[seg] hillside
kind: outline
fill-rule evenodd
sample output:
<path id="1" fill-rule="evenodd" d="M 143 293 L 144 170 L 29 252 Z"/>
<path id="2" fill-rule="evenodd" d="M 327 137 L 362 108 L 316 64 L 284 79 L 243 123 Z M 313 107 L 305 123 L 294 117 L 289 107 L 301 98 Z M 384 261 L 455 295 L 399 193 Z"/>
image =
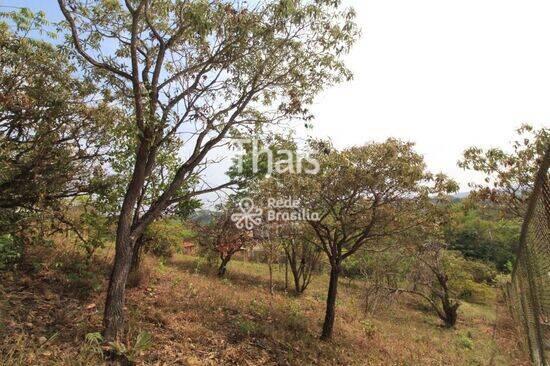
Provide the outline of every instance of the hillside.
<path id="1" fill-rule="evenodd" d="M 274 296 L 268 293 L 268 268 L 263 264 L 235 261 L 231 263 L 226 279 L 220 280 L 209 270 L 204 261 L 192 256 L 177 255 L 166 264 L 148 257 L 146 264 L 151 279 L 136 288 L 129 290 L 127 302 L 128 338 L 133 341 L 146 332 L 152 336 L 149 347 L 134 349 L 132 344 L 125 345 L 137 364 L 148 365 L 457 365 L 528 365 L 525 357 L 517 348 L 516 339 L 504 306 L 499 301 L 487 306 L 464 303 L 461 307 L 459 322 L 456 329 L 441 328 L 438 320 L 416 299 L 401 295 L 383 306 L 368 319 L 363 311 L 362 283 L 343 280 L 340 289 L 334 340 L 328 343 L 318 340 L 324 306 L 327 279 L 323 276 L 315 277 L 310 288 L 300 298 L 284 292 L 284 271 L 278 268 L 274 271 L 276 290 Z M 100 331 L 107 270 L 105 260 L 113 254 L 106 250 L 88 270 L 70 267 L 78 262 L 69 254 L 49 253 L 50 263 L 34 263 L 33 274 L 26 274 L 22 271 L 1 273 L 0 290 L 0 365 L 40 364 L 45 365 L 77 365 L 100 364 L 99 345 L 94 342 L 94 333 Z"/>

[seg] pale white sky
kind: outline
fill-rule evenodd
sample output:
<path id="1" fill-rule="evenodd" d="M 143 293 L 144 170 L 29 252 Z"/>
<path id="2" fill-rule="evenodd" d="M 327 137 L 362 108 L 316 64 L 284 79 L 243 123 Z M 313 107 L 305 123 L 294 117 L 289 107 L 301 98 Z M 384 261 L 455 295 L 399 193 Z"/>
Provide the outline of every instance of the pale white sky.
<path id="1" fill-rule="evenodd" d="M 317 101 L 314 108 L 317 119 L 313 135 L 330 136 L 339 148 L 372 140 L 381 140 L 393 136 L 417 142 L 417 151 L 423 153 L 431 170 L 445 172 L 460 181 L 462 190 L 467 190 L 467 183 L 477 177 L 458 168 L 456 162 L 466 148 L 472 145 L 487 147 L 508 145 L 520 123 L 529 122 L 537 126 L 550 126 L 550 0 L 352 0 L 347 2 L 356 8 L 363 35 L 348 58 L 348 64 L 355 73 L 355 81 L 326 91 Z"/>

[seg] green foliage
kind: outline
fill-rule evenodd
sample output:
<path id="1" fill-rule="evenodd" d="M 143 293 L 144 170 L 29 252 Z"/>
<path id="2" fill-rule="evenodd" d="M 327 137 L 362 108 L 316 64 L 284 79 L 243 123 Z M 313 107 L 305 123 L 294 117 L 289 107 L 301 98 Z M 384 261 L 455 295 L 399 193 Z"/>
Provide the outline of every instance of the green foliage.
<path id="1" fill-rule="evenodd" d="M 461 299 L 467 301 L 471 303 L 482 304 L 489 304 L 494 298 L 494 293 L 489 286 L 485 284 L 476 282 L 470 279 L 465 279 L 460 283 L 455 285 L 460 288 L 460 293 L 457 297 Z"/>
<path id="2" fill-rule="evenodd" d="M 149 252 L 158 257 L 164 258 L 168 258 L 178 251 L 183 241 L 189 238 L 192 234 L 183 224 L 180 220 L 172 218 L 167 218 L 155 222 L 148 227 L 144 235 L 145 239 L 145 251 Z"/>
<path id="3" fill-rule="evenodd" d="M 463 334 L 459 335 L 458 342 L 459 345 L 464 348 L 472 350 L 474 346 L 474 342 L 472 338 L 470 333 L 466 334 Z"/>
<path id="4" fill-rule="evenodd" d="M 55 207 L 60 198 L 72 197 L 81 192 L 94 192 L 101 187 L 103 178 L 106 174 L 101 165 L 101 158 L 110 139 L 109 128 L 119 112 L 107 103 L 92 103 L 88 101 L 99 91 L 94 84 L 77 76 L 75 66 L 64 51 L 46 42 L 29 39 L 24 30 L 14 32 L 6 31 L 0 33 L 0 191 L 0 208 L 17 208 L 29 210 L 37 205 Z M 38 26 L 31 13 L 19 17 L 29 17 L 28 22 Z"/>
<path id="5" fill-rule="evenodd" d="M 287 304 L 285 323 L 286 321 L 286 327 L 291 330 L 298 332 L 298 331 L 302 331 L 307 328 L 307 319 L 304 315 L 298 303 L 294 301 L 292 301 Z"/>
<path id="6" fill-rule="evenodd" d="M 236 322 L 237 329 L 240 334 L 244 336 L 253 336 L 261 334 L 261 327 L 259 324 L 252 320 L 242 318 L 238 318 Z"/>
<path id="7" fill-rule="evenodd" d="M 92 352 L 96 354 L 101 355 L 103 354 L 103 350 L 101 346 L 103 341 L 103 337 L 100 332 L 94 332 L 90 333 L 85 334 L 85 342 L 88 349 Z"/>
<path id="8" fill-rule="evenodd" d="M 137 336 L 134 344 L 129 346 L 125 344 L 118 341 L 108 343 L 111 351 L 117 355 L 126 357 L 128 361 L 133 362 L 135 361 L 137 356 L 142 352 L 148 350 L 152 345 L 152 337 L 150 333 L 146 332 L 140 332 Z M 98 333 L 90 333 L 86 335 L 86 341 L 93 346 L 96 347 L 99 342 L 103 342 L 103 337 Z"/>
<path id="9" fill-rule="evenodd" d="M 373 324 L 371 320 L 367 319 L 364 319 L 360 321 L 360 322 L 364 332 L 365 336 L 370 339 L 371 338 L 375 335 L 377 331 L 377 327 Z"/>
<path id="10" fill-rule="evenodd" d="M 0 236 L 0 270 L 4 270 L 15 263 L 21 258 L 22 252 L 22 246 L 19 240 L 15 239 L 9 234 L 5 234 Z"/>
<path id="11" fill-rule="evenodd" d="M 342 273 L 345 277 L 352 278 L 360 278 L 362 275 L 363 263 L 363 259 L 358 256 L 352 256 L 347 260 L 342 263 Z"/>
<path id="12" fill-rule="evenodd" d="M 104 278 L 102 273 L 97 271 L 95 267 L 96 263 L 92 262 L 89 257 L 83 257 L 81 253 L 74 251 L 68 251 L 61 254 L 53 263 L 53 268 L 64 276 L 64 279 L 68 288 L 72 290 L 77 294 L 83 297 L 89 296 L 92 292 L 101 290 Z"/>
<path id="13" fill-rule="evenodd" d="M 520 223 L 518 220 L 501 218 L 490 214 L 487 209 L 481 212 L 481 209 L 471 208 L 462 203 L 458 203 L 453 208 L 449 224 L 445 227 L 445 237 L 451 249 L 460 251 L 465 257 L 483 261 L 493 264 L 500 271 L 509 273 L 511 265 L 515 258 L 515 249 L 519 243 Z"/>
<path id="14" fill-rule="evenodd" d="M 495 280 L 496 272 L 491 267 L 480 262 L 470 261 L 464 258 L 459 252 L 445 251 L 443 257 L 443 261 L 442 268 L 444 272 L 449 278 L 448 283 L 452 296 L 470 302 L 482 304 L 488 304 L 494 295 L 487 283 L 491 283 Z"/>

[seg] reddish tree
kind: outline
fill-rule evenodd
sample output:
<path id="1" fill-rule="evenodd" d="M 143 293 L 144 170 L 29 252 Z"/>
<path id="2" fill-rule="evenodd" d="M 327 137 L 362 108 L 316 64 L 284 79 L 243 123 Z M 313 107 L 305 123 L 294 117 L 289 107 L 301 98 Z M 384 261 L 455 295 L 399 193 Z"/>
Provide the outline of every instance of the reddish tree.
<path id="1" fill-rule="evenodd" d="M 208 225 L 203 226 L 199 230 L 199 244 L 203 249 L 216 254 L 220 261 L 218 269 L 218 276 L 223 277 L 226 272 L 228 263 L 235 254 L 252 246 L 255 242 L 252 232 L 237 228 L 229 215 L 224 214 Z"/>

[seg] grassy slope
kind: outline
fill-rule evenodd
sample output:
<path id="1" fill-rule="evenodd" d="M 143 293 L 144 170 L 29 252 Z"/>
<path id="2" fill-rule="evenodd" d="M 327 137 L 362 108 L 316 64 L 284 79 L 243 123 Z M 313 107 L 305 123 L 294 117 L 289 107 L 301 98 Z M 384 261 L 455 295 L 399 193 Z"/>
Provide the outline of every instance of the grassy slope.
<path id="1" fill-rule="evenodd" d="M 133 341 L 141 331 L 153 334 L 152 348 L 136 355 L 138 363 L 150 365 L 215 365 L 224 364 L 255 365 L 259 364 L 302 365 L 518 365 L 525 364 L 525 357 L 518 351 L 513 329 L 502 305 L 497 320 L 494 306 L 463 304 L 458 326 L 454 331 L 440 327 L 438 320 L 415 299 L 404 296 L 380 307 L 376 314 L 367 319 L 363 311 L 360 283 L 341 282 L 334 339 L 330 344 L 317 340 L 322 321 L 327 280 L 324 276 L 316 277 L 305 294 L 298 298 L 283 292 L 284 273 L 277 268 L 274 272 L 278 290 L 272 297 L 267 291 L 268 271 L 266 265 L 236 261 L 231 264 L 226 279 L 218 280 L 197 258 L 179 255 L 166 264 L 159 265 L 157 261 L 149 260 L 150 278 L 147 283 L 128 292 L 127 310 L 128 318 L 128 338 Z M 86 334 L 101 329 L 103 291 L 81 291 L 78 281 L 50 263 L 31 276 L 10 273 L 0 274 L 0 365 L 17 364 L 98 364 L 99 359 L 92 346 L 83 341 Z M 103 279 L 108 267 L 100 261 L 93 268 Z"/>

